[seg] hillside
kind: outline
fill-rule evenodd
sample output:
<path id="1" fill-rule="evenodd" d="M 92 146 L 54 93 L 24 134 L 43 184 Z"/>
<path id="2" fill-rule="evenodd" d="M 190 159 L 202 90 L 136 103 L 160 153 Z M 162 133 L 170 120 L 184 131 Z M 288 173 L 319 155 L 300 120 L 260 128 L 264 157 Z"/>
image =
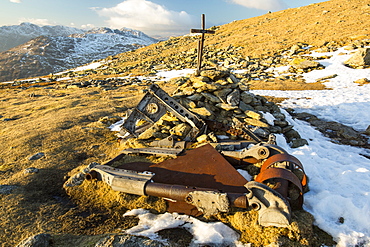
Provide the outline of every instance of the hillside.
<path id="1" fill-rule="evenodd" d="M 237 21 L 224 25 L 211 28 L 216 31 L 216 35 L 206 35 L 206 48 L 210 51 L 232 53 L 236 60 L 241 59 L 245 60 L 246 56 L 251 57 L 261 57 L 265 55 L 272 56 L 280 50 L 287 50 L 298 43 L 319 47 L 327 46 L 330 50 L 330 46 L 341 45 L 358 40 L 370 38 L 370 7 L 368 3 L 360 0 L 334 0 L 299 8 L 280 11 L 253 18 Z M 196 64 L 196 55 L 194 50 L 197 46 L 197 38 L 193 36 L 183 36 L 170 39 L 170 40 L 149 46 L 131 53 L 125 53 L 113 57 L 113 61 L 109 60 L 107 69 L 101 70 L 101 74 L 110 74 L 112 70 L 119 69 L 114 74 L 125 73 L 148 74 L 155 66 L 160 65 L 164 69 L 192 67 Z M 218 61 L 208 61 L 208 63 L 223 62 L 224 58 L 222 54 L 218 56 Z"/>
<path id="2" fill-rule="evenodd" d="M 121 246 L 119 237 L 127 230 L 138 224 L 139 220 L 136 216 L 122 216 L 126 211 L 138 205 L 146 208 L 154 200 L 140 197 L 136 205 L 129 204 L 131 197 L 123 197 L 98 183 L 88 184 L 75 188 L 74 193 L 67 194 L 62 185 L 71 177 L 77 174 L 92 162 L 102 163 L 116 156 L 122 149 L 114 132 L 106 128 L 124 117 L 129 109 L 137 105 L 149 86 L 154 82 L 170 94 L 179 86 L 183 86 L 188 78 L 184 76 L 169 79 L 163 70 L 195 68 L 197 36 L 182 36 L 114 56 L 110 56 L 87 68 L 45 77 L 0 84 L 0 141 L 2 145 L 0 152 L 0 247 L 16 246 L 22 240 L 37 234 L 44 233 L 46 241 L 45 246 Z M 224 214 L 215 219 L 200 218 L 206 223 L 223 222 L 242 233 L 242 243 L 253 242 L 252 246 L 333 246 L 340 241 L 343 246 L 367 246 L 370 242 L 370 237 L 361 233 L 368 232 L 368 221 L 361 212 L 368 210 L 368 168 L 369 145 L 366 141 L 370 133 L 370 128 L 343 125 L 353 120 L 367 119 L 368 100 L 363 100 L 369 93 L 369 68 L 360 69 L 362 78 L 344 77 L 342 91 L 331 87 L 330 78 L 336 77 L 341 78 L 338 71 L 330 72 L 330 77 L 318 78 L 308 82 L 303 76 L 307 72 L 325 71 L 324 66 L 312 61 L 317 59 L 329 64 L 330 54 L 308 55 L 317 52 L 346 51 L 350 54 L 360 47 L 369 46 L 370 3 L 358 0 L 332 0 L 326 2 L 278 12 L 214 27 L 216 35 L 207 35 L 206 43 L 205 66 L 214 68 L 240 70 L 235 76 L 239 82 L 233 86 L 248 85 L 251 90 L 266 89 L 295 92 L 298 96 L 281 93 L 281 96 L 271 96 L 262 101 L 270 105 L 274 102 L 280 103 L 289 97 L 289 101 L 285 103 L 287 119 L 310 144 L 296 150 L 285 142 L 283 147 L 301 158 L 311 175 L 309 182 L 311 192 L 307 199 L 307 209 L 322 217 L 321 212 L 328 212 L 326 217 L 317 218 L 305 210 L 294 211 L 294 223 L 288 228 L 262 227 L 255 224 L 255 215 L 250 218 L 241 212 L 232 211 L 232 215 L 242 216 L 239 221 L 231 221 L 232 216 Z M 181 228 L 159 230 L 161 238 L 168 239 L 171 246 L 188 246 L 193 235 Z M 303 69 L 295 68 L 293 61 L 311 61 L 315 66 Z M 320 189 L 328 184 L 337 191 L 349 191 L 344 197 Z M 318 109 L 308 103 L 316 97 L 321 102 L 330 100 L 331 105 L 325 105 Z M 356 103 L 356 94 L 350 103 L 351 95 L 343 95 L 352 86 L 362 98 Z M 296 106 L 306 107 L 310 114 L 293 111 Z M 289 67 L 289 73 L 279 73 L 270 70 Z M 43 36 L 36 39 L 40 45 L 52 38 Z M 41 52 L 38 46 L 30 46 L 30 52 Z M 60 54 L 53 53 L 60 61 L 64 61 Z M 357 109 L 356 118 L 350 119 L 354 113 L 352 109 Z M 329 121 L 324 117 L 332 109 Z M 298 95 L 302 90 L 307 90 L 307 94 Z M 330 227 L 319 229 L 318 224 Z M 163 246 L 156 241 L 152 246 Z M 149 244 L 147 239 L 136 238 Z M 340 105 L 334 105 L 334 101 L 341 101 Z M 342 65 L 341 70 L 351 69 Z M 308 122 L 317 127 L 317 132 Z M 65 43 L 67 50 L 72 48 Z M 318 97 L 314 92 L 321 92 Z M 357 211 L 359 206 L 363 211 Z"/>

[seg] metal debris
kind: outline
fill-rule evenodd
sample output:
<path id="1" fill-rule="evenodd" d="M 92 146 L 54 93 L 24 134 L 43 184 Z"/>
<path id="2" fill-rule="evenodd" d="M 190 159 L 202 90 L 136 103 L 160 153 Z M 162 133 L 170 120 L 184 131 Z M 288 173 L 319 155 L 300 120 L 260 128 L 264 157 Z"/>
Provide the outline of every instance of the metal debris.
<path id="1" fill-rule="evenodd" d="M 245 208 L 249 210 L 257 210 L 259 214 L 259 223 L 264 226 L 273 226 L 284 227 L 290 225 L 291 213 L 291 208 L 302 208 L 303 194 L 307 185 L 307 179 L 301 162 L 276 144 L 276 140 L 274 134 L 267 134 L 263 128 L 257 127 L 251 129 L 247 122 L 242 122 L 235 116 L 229 124 L 206 119 L 202 119 L 172 98 L 154 83 L 138 104 L 129 114 L 127 118 L 121 126 L 121 135 L 127 138 L 138 137 L 149 128 L 153 127 L 165 114 L 169 114 L 187 125 L 191 126 L 183 136 L 179 136 L 173 133 L 162 139 L 150 140 L 141 148 L 128 148 L 116 157 L 102 165 L 98 165 L 92 168 L 86 176 L 87 180 L 96 179 L 104 181 L 114 190 L 139 195 L 150 195 L 168 199 L 168 212 L 178 212 L 196 216 L 203 215 L 208 216 L 223 212 L 228 212 L 231 207 Z M 114 163 L 120 160 L 128 154 L 144 154 L 166 156 L 174 158 L 155 164 L 139 162 L 119 164 Z M 235 168 L 231 163 L 241 165 L 260 165 L 260 171 L 253 181 L 247 181 Z M 225 99 L 231 106 L 239 103 L 240 94 L 234 93 Z M 220 141 L 214 133 L 222 131 L 231 135 L 235 140 L 228 140 Z M 212 143 L 204 145 L 197 141 L 208 142 L 212 139 Z"/>

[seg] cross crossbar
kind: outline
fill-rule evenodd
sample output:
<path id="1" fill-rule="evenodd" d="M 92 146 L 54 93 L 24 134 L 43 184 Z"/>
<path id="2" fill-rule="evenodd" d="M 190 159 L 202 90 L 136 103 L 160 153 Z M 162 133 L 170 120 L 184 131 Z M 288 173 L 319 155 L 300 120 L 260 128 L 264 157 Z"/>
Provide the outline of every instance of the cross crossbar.
<path id="1" fill-rule="evenodd" d="M 195 33 L 210 34 L 215 34 L 215 31 L 211 30 L 196 29 L 191 29 L 191 33 Z"/>

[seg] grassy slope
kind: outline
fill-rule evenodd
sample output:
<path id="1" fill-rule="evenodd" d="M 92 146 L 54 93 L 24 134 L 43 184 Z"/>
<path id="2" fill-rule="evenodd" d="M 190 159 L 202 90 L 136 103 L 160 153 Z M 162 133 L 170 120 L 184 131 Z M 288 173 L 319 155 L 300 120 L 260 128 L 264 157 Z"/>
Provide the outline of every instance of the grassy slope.
<path id="1" fill-rule="evenodd" d="M 370 20 L 370 7 L 368 3 L 360 0 L 333 0 L 298 8 L 280 11 L 253 18 L 237 21 L 217 27 L 216 35 L 206 35 L 206 45 L 216 48 L 226 48 L 230 45 L 242 47 L 239 52 L 246 56 L 258 57 L 268 54 L 272 54 L 281 49 L 286 49 L 299 42 L 306 43 L 315 46 L 321 46 L 328 42 L 348 43 L 357 40 L 370 38 L 370 32 L 369 28 Z M 175 56 L 180 53 L 197 47 L 197 39 L 186 37 L 174 38 L 175 42 L 169 41 L 151 45 L 133 52 L 120 54 L 114 57 L 119 58 L 111 64 L 123 67 L 130 66 L 147 61 L 158 60 L 169 61 L 171 56 Z"/>

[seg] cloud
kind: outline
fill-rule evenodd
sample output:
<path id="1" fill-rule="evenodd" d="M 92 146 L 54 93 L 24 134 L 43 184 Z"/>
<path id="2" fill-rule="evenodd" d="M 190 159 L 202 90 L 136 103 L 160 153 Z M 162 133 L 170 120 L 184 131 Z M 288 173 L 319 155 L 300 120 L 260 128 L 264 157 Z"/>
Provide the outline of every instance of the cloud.
<path id="1" fill-rule="evenodd" d="M 52 25 L 58 25 L 54 22 L 50 21 L 46 19 L 42 19 L 28 18 L 20 18 L 18 22 L 20 23 L 27 22 L 37 25 L 41 26 Z"/>
<path id="2" fill-rule="evenodd" d="M 241 5 L 248 8 L 252 8 L 264 10 L 280 10 L 285 9 L 288 7 L 286 3 L 281 0 L 231 0 L 231 2 L 236 4 Z"/>
<path id="3" fill-rule="evenodd" d="M 10 2 L 17 3 L 21 3 L 21 0 L 10 0 Z"/>
<path id="4" fill-rule="evenodd" d="M 85 24 L 80 26 L 82 27 L 80 28 L 85 29 L 91 29 L 95 27 L 95 25 L 93 24 Z"/>
<path id="5" fill-rule="evenodd" d="M 196 24 L 195 18 L 184 11 L 178 12 L 169 10 L 164 6 L 145 0 L 126 0 L 111 8 L 93 8 L 99 15 L 108 19 L 106 21 L 111 28 L 121 28 L 125 27 L 139 30 L 151 35 L 166 35 L 183 34 L 190 31 L 188 30 Z"/>

